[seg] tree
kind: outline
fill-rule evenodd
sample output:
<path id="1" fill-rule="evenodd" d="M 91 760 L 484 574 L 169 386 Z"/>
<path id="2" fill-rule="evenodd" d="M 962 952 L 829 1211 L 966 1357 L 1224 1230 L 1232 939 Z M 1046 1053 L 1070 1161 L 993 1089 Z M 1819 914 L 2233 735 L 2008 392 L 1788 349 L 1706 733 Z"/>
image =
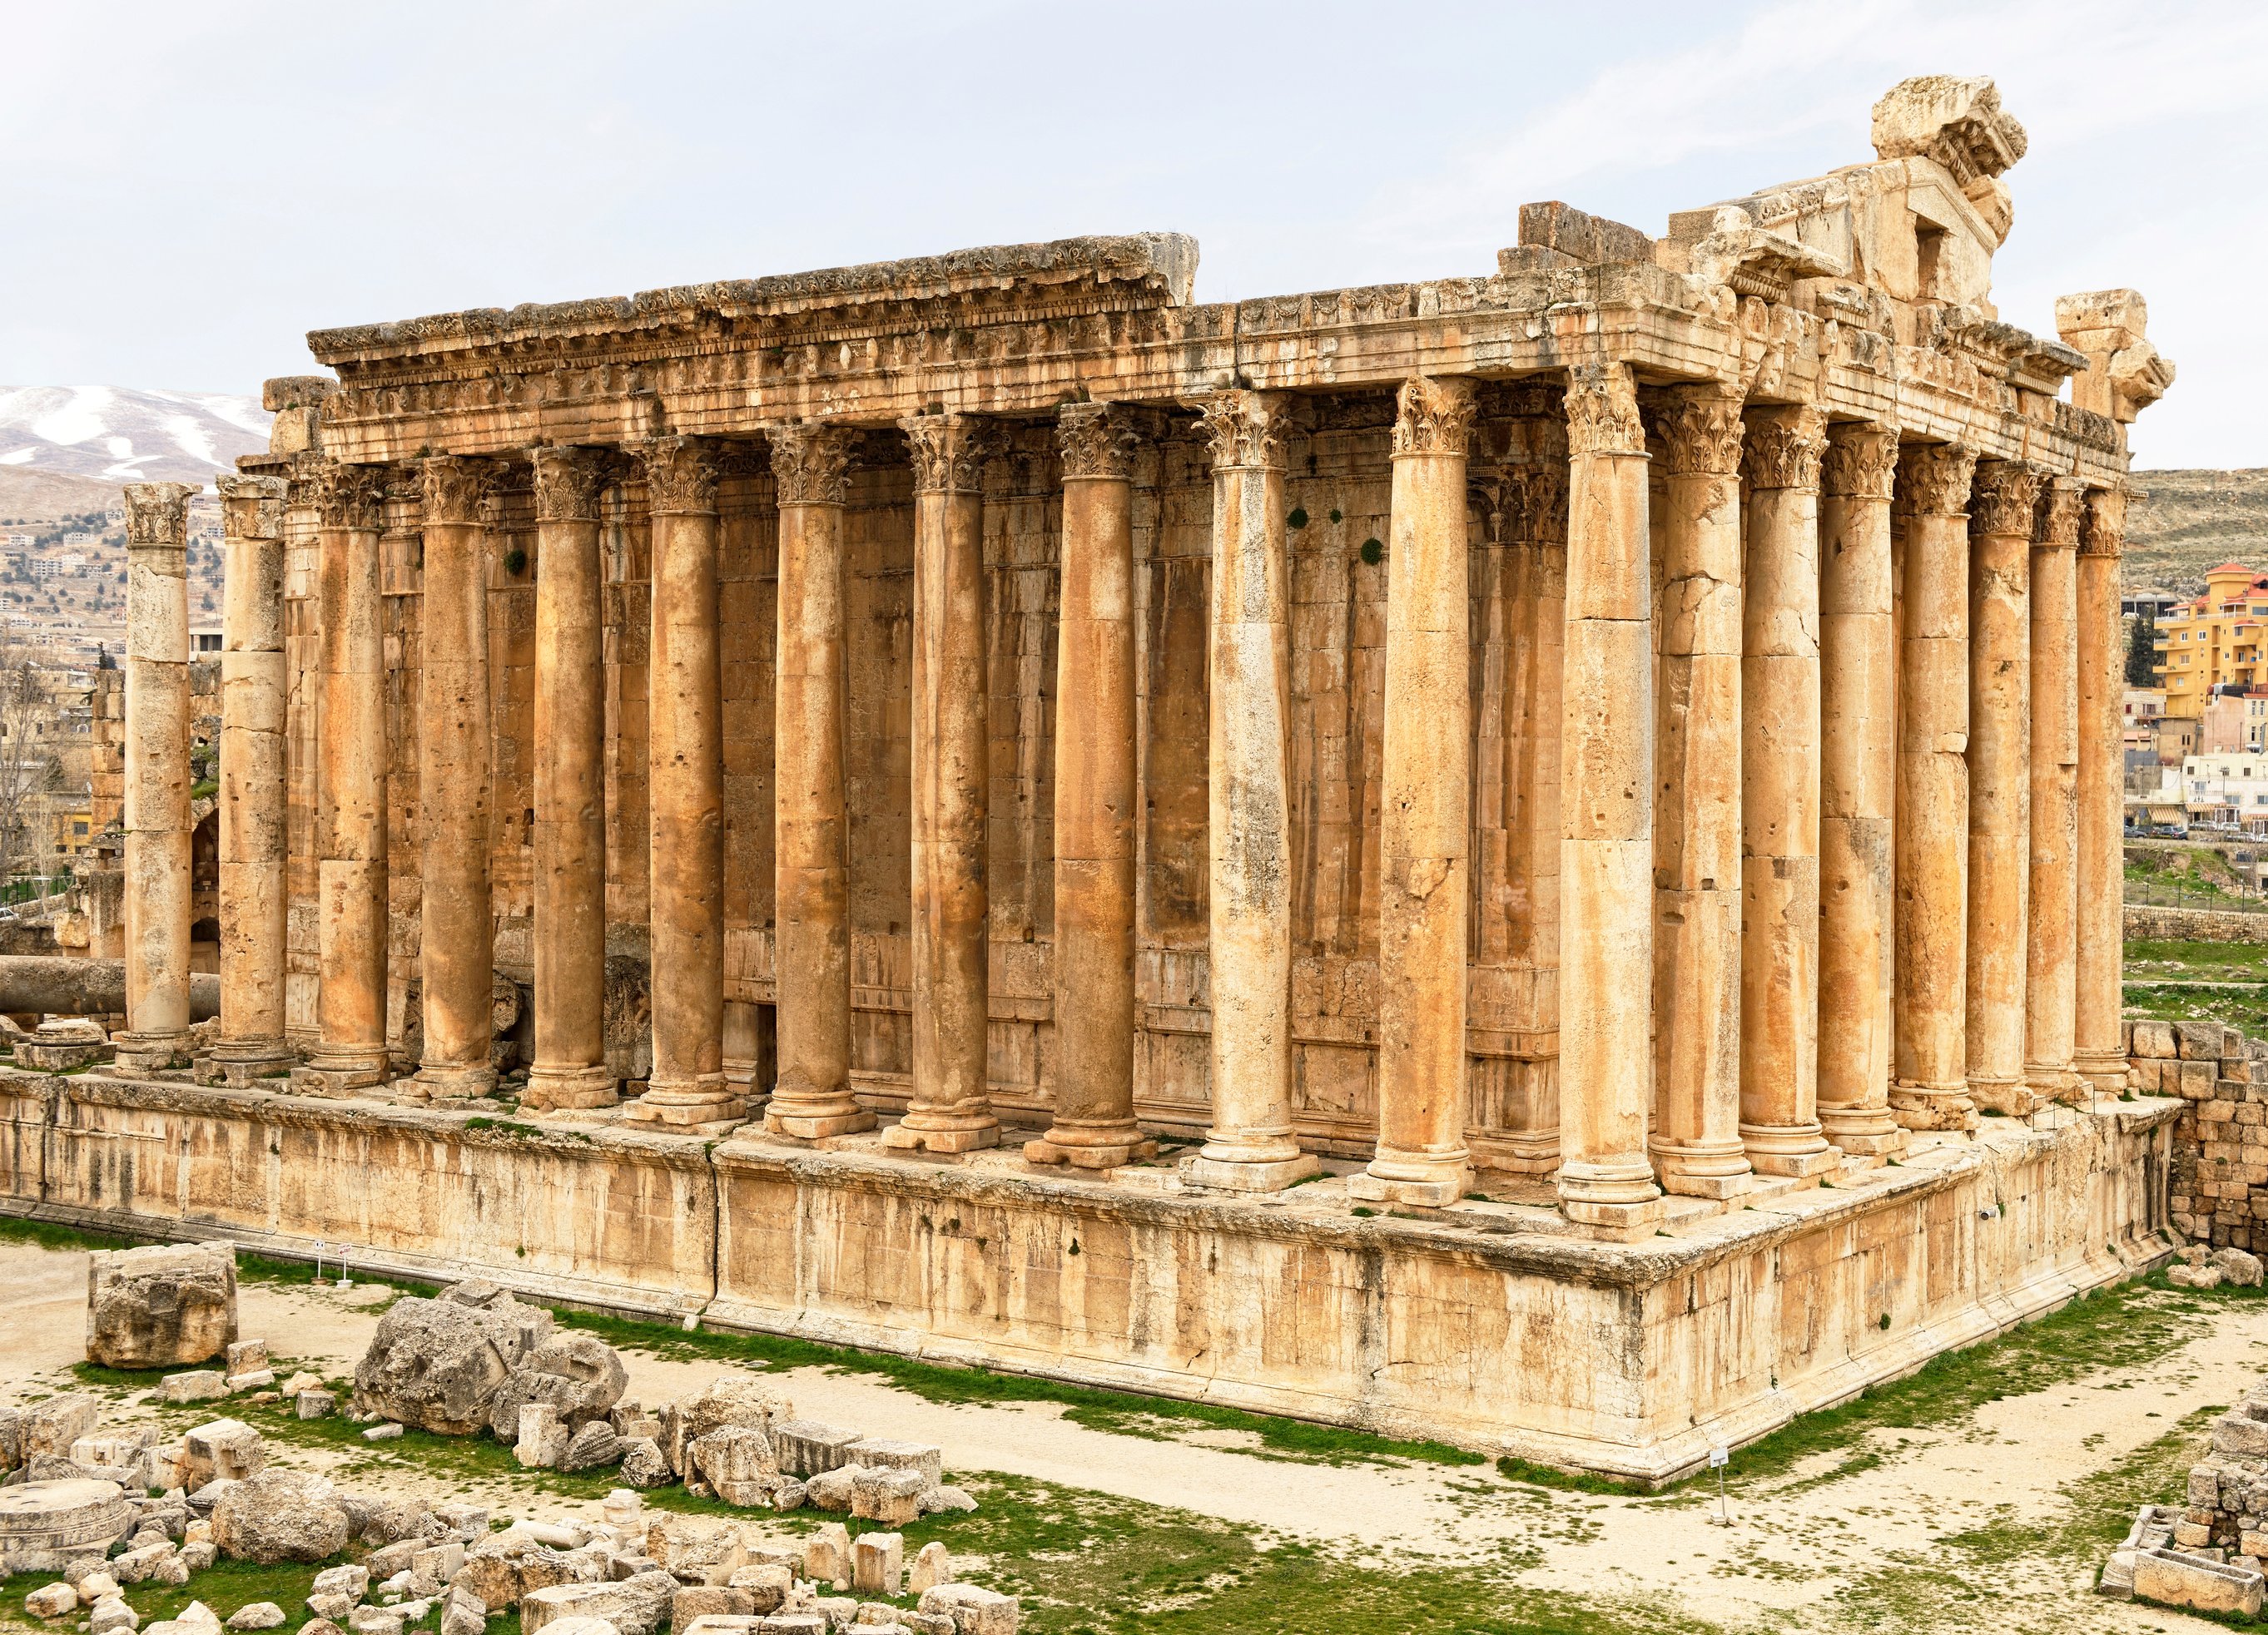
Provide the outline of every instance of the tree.
<path id="1" fill-rule="evenodd" d="M 2159 685 L 2154 671 L 2154 614 L 2146 610 L 2137 614 L 2131 621 L 2125 669 L 2125 682 L 2130 686 L 2149 689 Z"/>
<path id="2" fill-rule="evenodd" d="M 46 861 L 40 821 L 45 811 L 44 797 L 61 770 L 43 730 L 54 716 L 50 685 L 28 647 L 14 638 L 0 637 L 0 876 L 11 878 L 41 869 Z"/>

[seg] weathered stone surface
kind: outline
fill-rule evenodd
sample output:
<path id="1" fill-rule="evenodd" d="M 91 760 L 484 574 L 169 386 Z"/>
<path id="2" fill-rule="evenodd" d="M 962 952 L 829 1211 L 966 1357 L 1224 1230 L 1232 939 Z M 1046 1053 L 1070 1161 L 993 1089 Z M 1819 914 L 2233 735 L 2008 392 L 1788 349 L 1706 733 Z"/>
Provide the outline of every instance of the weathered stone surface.
<path id="1" fill-rule="evenodd" d="M 134 1525 L 134 1510 L 114 1484 L 106 1481 L 75 1479 L 52 1482 L 29 1482 L 0 1489 L 0 1577 L 19 1573 L 62 1572 L 71 1563 L 90 1556 L 98 1558 Z"/>
<path id="2" fill-rule="evenodd" d="M 349 1540 L 349 1518 L 331 1483 L 323 1477 L 292 1470 L 268 1468 L 234 1485 L 217 1503 L 212 1519 L 215 1542 L 222 1554 L 264 1565 L 285 1560 L 318 1562 L 340 1553 Z"/>
<path id="3" fill-rule="evenodd" d="M 518 1435 L 520 1408 L 534 1402 L 550 1404 L 571 1432 L 607 1415 L 627 1387 L 627 1372 L 615 1350 L 586 1331 L 567 1331 L 551 1336 L 522 1359 L 497 1389 L 490 1413 L 490 1426 L 500 1441 Z"/>
<path id="4" fill-rule="evenodd" d="M 935 1586 L 920 1595 L 919 1609 L 923 1613 L 941 1613 L 953 1617 L 957 1635 L 1015 1635 L 1020 1618 L 1020 1606 L 1017 1598 L 974 1585 L 955 1583 Z"/>
<path id="5" fill-rule="evenodd" d="M 939 1486 L 942 1476 L 941 1449 L 933 1445 L 879 1438 L 865 1438 L 848 1448 L 843 1463 L 862 1465 L 871 1470 L 892 1469 L 913 1470 L 922 1477 L 924 1488 Z"/>
<path id="6" fill-rule="evenodd" d="M 358 1411 L 440 1433 L 471 1435 L 490 1424 L 494 1398 L 524 1354 L 532 1330 L 549 1325 L 549 1316 L 504 1296 L 478 1301 L 446 1295 L 431 1300 L 403 1298 L 387 1312 L 356 1370 L 354 1403 Z"/>
<path id="7" fill-rule="evenodd" d="M 558 1461 L 558 1469 L 566 1473 L 607 1467 L 620 1463 L 623 1454 L 623 1442 L 610 1425 L 601 1419 L 585 1422 L 570 1439 Z"/>
<path id="8" fill-rule="evenodd" d="M 758 1615 L 769 1614 L 784 1607 L 794 1591 L 794 1575 L 790 1565 L 776 1563 L 757 1563 L 737 1567 L 731 1573 L 726 1587 L 734 1594 L 747 1597 L 751 1609 Z"/>
<path id="9" fill-rule="evenodd" d="M 806 1484 L 806 1502 L 814 1508 L 834 1512 L 850 1512 L 853 1507 L 856 1481 L 866 1472 L 864 1466 L 850 1464 L 838 1466 L 811 1478 Z"/>
<path id="10" fill-rule="evenodd" d="M 590 1581 L 596 1573 L 586 1573 L 580 1562 L 570 1560 L 568 1553 L 545 1545 L 523 1533 L 508 1531 L 479 1543 L 469 1550 L 455 1583 L 480 1599 L 490 1611 L 517 1605 L 528 1592 L 577 1581 Z"/>
<path id="11" fill-rule="evenodd" d="M 811 1419 L 785 1419 L 774 1426 L 772 1433 L 781 1470 L 807 1477 L 856 1461 L 847 1452 L 861 1437 L 855 1430 Z"/>
<path id="12" fill-rule="evenodd" d="M 2240 1287 L 2261 1287 L 2264 1277 L 2264 1266 L 2260 1257 L 2241 1249 L 2228 1247 L 2219 1250 L 2213 1257 L 2211 1265 L 2220 1272 L 2224 1283 Z"/>
<path id="13" fill-rule="evenodd" d="M 217 1481 L 240 1481 L 262 1470 L 267 1461 L 264 1442 L 258 1432 L 238 1419 L 223 1419 L 198 1426 L 184 1434 L 176 1466 L 180 1485 L 193 1494 Z"/>
<path id="14" fill-rule="evenodd" d="M 821 1524 L 805 1537 L 804 1573 L 815 1583 L 849 1583 L 852 1569 L 850 1536 L 847 1528 L 838 1521 Z"/>
<path id="15" fill-rule="evenodd" d="M 62 1617 L 77 1611 L 79 1604 L 77 1593 L 70 1584 L 54 1583 L 33 1590 L 25 1599 L 25 1609 L 31 1616 L 44 1619 Z"/>
<path id="16" fill-rule="evenodd" d="M 2218 1287 L 2223 1280 L 2223 1274 L 2218 1267 L 2176 1265 L 2168 1269 L 2168 1280 L 2177 1287 L 2207 1290 Z"/>
<path id="17" fill-rule="evenodd" d="M 743 1425 L 731 1425 L 699 1436 L 688 1445 L 688 1483 L 696 1475 L 725 1503 L 743 1507 L 766 1505 L 779 1481 L 778 1462 L 770 1439 L 762 1429 Z"/>
<path id="18" fill-rule="evenodd" d="M 552 1468 L 557 1465 L 569 1442 L 569 1431 L 561 1422 L 556 1409 L 548 1403 L 534 1402 L 522 1406 L 517 1414 L 517 1439 L 513 1446 L 514 1459 L 524 1468 Z"/>
<path id="19" fill-rule="evenodd" d="M 623 1441 L 620 1470 L 622 1480 L 632 1489 L 651 1489 L 664 1485 L 674 1479 L 674 1474 L 657 1443 L 651 1438 L 633 1438 Z"/>
<path id="20" fill-rule="evenodd" d="M 285 1615 L 281 1607 L 273 1602 L 261 1602 L 247 1604 L 240 1608 L 226 1620 L 226 1628 L 234 1631 L 252 1631 L 276 1628 L 285 1622 Z"/>
<path id="21" fill-rule="evenodd" d="M 158 1245 L 89 1254 L 86 1354 L 89 1361 L 119 1368 L 151 1368 L 200 1363 L 219 1355 L 237 1337 L 237 1313 L 234 1252 L 231 1245 Z"/>
<path id="22" fill-rule="evenodd" d="M 132 1631 L 139 1628 L 140 1617 L 121 1595 L 114 1592 L 97 1599 L 89 1609 L 88 1619 L 89 1635 L 118 1635 L 118 1631 Z"/>
<path id="23" fill-rule="evenodd" d="M 298 1391 L 292 1397 L 295 1417 L 302 1420 L 331 1417 L 338 1411 L 335 1394 L 326 1389 L 309 1389 Z"/>
<path id="24" fill-rule="evenodd" d="M 2209 1612 L 2255 1617 L 2261 1611 L 2268 1583 L 2260 1573 L 2193 1556 L 2175 1549 L 2139 1551 L 2134 1564 L 2133 1591 L 2138 1599 Z"/>
<path id="25" fill-rule="evenodd" d="M 18 1430 L 18 1460 L 24 1463 L 40 1454 L 66 1455 L 72 1444 L 92 1431 L 98 1412 L 98 1399 L 86 1393 L 65 1393 L 46 1398 L 23 1408 Z"/>
<path id="26" fill-rule="evenodd" d="M 482 1599 L 460 1584 L 453 1585 L 445 1603 L 438 1635 L 479 1635 L 485 1630 L 487 1609 Z"/>
<path id="27" fill-rule="evenodd" d="M 945 1484 L 924 1493 L 921 1503 L 923 1514 L 973 1512 L 978 1508 L 977 1501 L 962 1488 Z"/>
<path id="28" fill-rule="evenodd" d="M 918 1519 L 925 1483 L 920 1470 L 902 1469 L 861 1470 L 852 1483 L 852 1514 L 857 1517 L 875 1521 L 890 1528 L 903 1527 Z"/>
<path id="29" fill-rule="evenodd" d="M 907 1591 L 917 1595 L 936 1586 L 956 1581 L 947 1546 L 941 1541 L 933 1540 L 921 1547 L 909 1572 Z"/>
<path id="30" fill-rule="evenodd" d="M 218 1399 L 230 1394 L 225 1375 L 217 1370 L 191 1370 L 167 1375 L 161 1384 L 161 1396 L 166 1402 L 177 1404 Z"/>
<path id="31" fill-rule="evenodd" d="M 618 1582 L 556 1585 L 526 1592 L 519 1603 L 523 1635 L 533 1635 L 551 1624 L 571 1617 L 604 1618 L 624 1635 L 650 1635 L 671 1616 L 673 1600 L 680 1590 L 674 1576 L 653 1571 Z"/>
<path id="32" fill-rule="evenodd" d="M 896 1532 L 870 1531 L 853 1540 L 852 1587 L 862 1594 L 894 1596 L 901 1593 L 903 1572 L 903 1540 Z"/>
<path id="33" fill-rule="evenodd" d="M 690 1470 L 685 1449 L 694 1440 L 731 1425 L 765 1431 L 794 1415 L 792 1404 L 762 1382 L 740 1375 L 719 1375 L 703 1387 L 664 1407 L 661 1416 L 663 1428 L 662 1450 L 674 1470 L 682 1477 Z"/>

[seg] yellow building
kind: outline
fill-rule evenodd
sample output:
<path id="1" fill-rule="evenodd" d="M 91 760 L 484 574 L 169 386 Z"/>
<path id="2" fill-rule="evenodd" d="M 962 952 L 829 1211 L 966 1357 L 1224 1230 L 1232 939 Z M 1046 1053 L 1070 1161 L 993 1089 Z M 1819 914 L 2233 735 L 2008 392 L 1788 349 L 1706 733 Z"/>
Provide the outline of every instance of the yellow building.
<path id="1" fill-rule="evenodd" d="M 2264 636 L 2268 636 L 2268 577 L 2233 561 L 2209 570 L 2205 594 L 2179 603 L 2157 624 L 2155 673 L 2165 693 L 2164 714 L 2170 716 L 2202 716 L 2204 700 L 2215 687 L 2268 685 L 2268 668 L 2262 664 Z"/>

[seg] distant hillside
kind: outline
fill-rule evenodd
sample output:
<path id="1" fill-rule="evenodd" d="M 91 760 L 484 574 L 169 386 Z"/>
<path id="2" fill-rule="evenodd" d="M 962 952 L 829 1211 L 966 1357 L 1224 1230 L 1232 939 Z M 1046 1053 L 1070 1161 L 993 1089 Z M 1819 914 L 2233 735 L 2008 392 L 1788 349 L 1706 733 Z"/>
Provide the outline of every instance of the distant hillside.
<path id="1" fill-rule="evenodd" d="M 46 520 L 113 503 L 120 486 L 128 481 L 173 480 L 206 484 L 217 472 L 230 469 L 238 456 L 264 450 L 270 419 L 254 396 L 105 386 L 0 386 L 0 519 Z"/>
<path id="2" fill-rule="evenodd" d="M 2132 473 L 2134 485 L 2147 495 L 2131 503 L 2126 522 L 2124 580 L 2131 587 L 2156 587 L 2191 594 L 2203 590 L 2205 570 L 2232 558 L 2268 570 L 2268 469 L 2138 471 Z"/>

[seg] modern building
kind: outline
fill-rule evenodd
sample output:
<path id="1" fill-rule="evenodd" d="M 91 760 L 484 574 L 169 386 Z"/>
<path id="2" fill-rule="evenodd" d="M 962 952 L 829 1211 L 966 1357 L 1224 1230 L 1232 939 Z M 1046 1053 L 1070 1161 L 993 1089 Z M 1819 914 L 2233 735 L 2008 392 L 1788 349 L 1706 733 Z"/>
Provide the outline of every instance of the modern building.
<path id="1" fill-rule="evenodd" d="M 2180 605 L 2160 619 L 2156 628 L 2154 672 L 2166 694 L 2166 712 L 2174 715 L 2200 715 L 2201 700 L 2219 686 L 2249 687 L 2268 682 L 2261 664 L 2263 633 L 2268 630 L 2268 577 L 2241 562 L 2227 561 L 2209 571 L 2205 592 Z"/>
<path id="2" fill-rule="evenodd" d="M 2183 769 L 2183 805 L 2191 821 L 2244 828 L 2251 832 L 2268 833 L 2268 752 L 2243 752 L 2230 753 L 2200 753 L 2186 758 Z"/>

